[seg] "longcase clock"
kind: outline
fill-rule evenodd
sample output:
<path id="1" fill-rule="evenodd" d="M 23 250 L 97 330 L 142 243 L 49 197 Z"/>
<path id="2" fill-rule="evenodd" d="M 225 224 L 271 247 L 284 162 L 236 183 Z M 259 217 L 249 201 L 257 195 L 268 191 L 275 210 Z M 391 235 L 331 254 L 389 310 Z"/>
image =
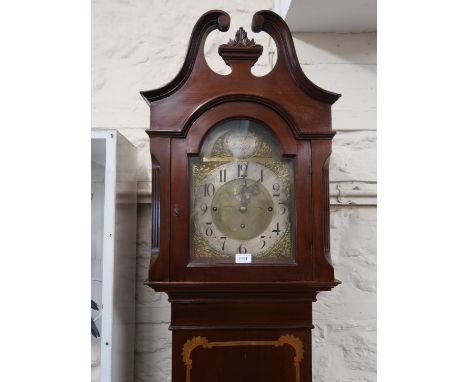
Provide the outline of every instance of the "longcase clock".
<path id="1" fill-rule="evenodd" d="M 295 382 L 312 381 L 311 360 L 312 305 L 319 291 L 330 290 L 340 282 L 335 280 L 329 247 L 329 197 L 328 165 L 334 133 L 331 128 L 331 105 L 341 96 L 322 89 L 312 83 L 301 70 L 289 29 L 283 20 L 272 11 L 260 11 L 253 16 L 252 32 L 267 32 L 276 42 L 278 58 L 271 72 L 261 78 L 252 74 L 251 69 L 264 50 L 241 27 L 228 42 L 219 47 L 219 54 L 232 71 L 228 76 L 214 73 L 206 63 L 203 49 L 207 35 L 215 29 L 225 32 L 229 29 L 230 18 L 226 12 L 215 10 L 203 14 L 194 27 L 183 67 L 174 80 L 162 88 L 141 93 L 151 109 L 149 136 L 152 164 L 152 241 L 148 286 L 167 293 L 171 304 L 172 358 L 172 382 L 244 381 Z"/>

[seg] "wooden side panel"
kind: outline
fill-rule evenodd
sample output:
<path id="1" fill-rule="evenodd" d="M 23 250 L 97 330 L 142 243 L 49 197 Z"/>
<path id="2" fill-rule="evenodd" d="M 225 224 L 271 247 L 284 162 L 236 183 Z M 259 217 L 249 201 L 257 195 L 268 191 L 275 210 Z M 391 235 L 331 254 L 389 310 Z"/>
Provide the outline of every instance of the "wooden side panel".
<path id="1" fill-rule="evenodd" d="M 312 176 L 311 180 L 312 186 L 312 209 L 311 214 L 313 221 L 313 228 L 312 233 L 313 237 L 311 250 L 313 259 L 314 281 L 334 281 L 334 271 L 329 258 L 329 189 L 328 168 L 329 158 L 331 154 L 331 141 L 325 140 L 311 140 L 312 164 Z"/>
<path id="2" fill-rule="evenodd" d="M 159 138 L 151 138 L 150 145 L 152 164 L 152 226 L 151 257 L 149 275 L 149 281 L 168 281 L 170 278 L 170 221 L 171 217 L 170 210 L 170 201 L 171 197 L 170 190 L 170 170 L 171 163 L 170 150 L 171 138 Z"/>
<path id="3" fill-rule="evenodd" d="M 185 267 L 189 260 L 189 223 L 190 219 L 189 212 L 189 169 L 186 151 L 186 141 L 182 139 L 173 139 L 171 143 L 172 156 L 171 171 L 172 200 L 171 201 L 171 266 L 171 280 L 185 281 Z"/>

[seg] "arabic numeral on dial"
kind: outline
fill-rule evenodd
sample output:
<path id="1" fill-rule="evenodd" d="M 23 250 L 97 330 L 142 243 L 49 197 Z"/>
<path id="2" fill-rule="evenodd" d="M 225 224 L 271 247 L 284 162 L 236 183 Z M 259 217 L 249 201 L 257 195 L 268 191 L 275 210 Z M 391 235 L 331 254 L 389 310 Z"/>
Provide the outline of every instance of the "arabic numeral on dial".
<path id="1" fill-rule="evenodd" d="M 264 240 L 266 236 L 262 236 L 264 235 L 260 236 L 262 244 L 261 249 L 263 249 L 266 245 L 266 241 Z"/>
<path id="2" fill-rule="evenodd" d="M 205 232 L 206 236 L 212 237 L 211 236 L 213 235 L 213 231 L 211 227 L 212 222 L 206 222 L 207 226 Z"/>
<path id="3" fill-rule="evenodd" d="M 247 251 L 246 247 L 242 244 L 240 244 L 238 248 L 240 254 L 241 253 L 247 253 Z"/>
<path id="4" fill-rule="evenodd" d="M 223 169 L 219 171 L 219 177 L 220 183 L 222 183 L 226 182 L 226 169 Z"/>
<path id="5" fill-rule="evenodd" d="M 285 214 L 286 210 L 287 210 L 285 205 L 287 204 L 283 202 L 280 202 L 279 205 L 280 214 L 283 215 Z"/>
<path id="6" fill-rule="evenodd" d="M 226 240 L 227 237 L 222 236 L 219 238 L 223 240 L 222 244 L 222 248 L 221 248 L 223 252 L 225 250 L 225 246 Z"/>
<path id="7" fill-rule="evenodd" d="M 205 198 L 206 196 L 210 197 L 214 195 L 215 191 L 215 187 L 214 184 L 210 183 L 208 183 L 204 185 L 204 194 Z"/>
<path id="8" fill-rule="evenodd" d="M 264 180 L 264 171 L 262 168 L 260 171 L 260 179 L 259 179 L 262 184 Z"/>
<path id="9" fill-rule="evenodd" d="M 201 203 L 200 208 L 202 212 L 202 214 L 205 214 L 207 212 L 208 208 L 207 204 L 205 203 Z"/>
<path id="10" fill-rule="evenodd" d="M 277 237 L 281 231 L 279 228 L 279 223 L 276 224 L 276 229 L 274 229 L 271 231 L 277 234 Z"/>
<path id="11" fill-rule="evenodd" d="M 273 195 L 273 197 L 279 197 L 280 195 L 279 190 L 280 192 L 280 184 L 276 183 L 274 183 L 272 187 L 274 192 Z"/>

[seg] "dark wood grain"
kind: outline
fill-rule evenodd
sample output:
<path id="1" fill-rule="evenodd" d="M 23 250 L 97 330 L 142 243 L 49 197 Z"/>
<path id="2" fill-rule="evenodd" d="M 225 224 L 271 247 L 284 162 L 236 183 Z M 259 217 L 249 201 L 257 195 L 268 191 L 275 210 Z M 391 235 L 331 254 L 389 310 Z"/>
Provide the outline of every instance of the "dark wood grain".
<path id="1" fill-rule="evenodd" d="M 173 382 L 256 381 L 311 381 L 311 350 L 312 304 L 319 292 L 330 290 L 340 283 L 335 278 L 330 256 L 328 167 L 334 133 L 331 126 L 331 106 L 341 95 L 319 88 L 305 76 L 299 64 L 290 32 L 285 22 L 272 11 L 260 11 L 253 16 L 252 27 L 253 32 L 265 31 L 275 40 L 279 57 L 271 72 L 261 77 L 254 76 L 250 70 L 264 50 L 242 28 L 225 44 L 219 46 L 219 54 L 233 71 L 228 75 L 220 75 L 209 69 L 204 56 L 204 43 L 212 30 L 228 31 L 230 22 L 229 15 L 219 9 L 203 14 L 193 29 L 185 62 L 175 79 L 162 88 L 140 92 L 150 107 L 150 145 L 152 165 L 152 242 L 148 286 L 168 294 L 171 305 L 171 329 L 173 333 L 173 361 L 172 378 Z M 295 262 L 291 264 L 215 264 L 190 262 L 189 158 L 198 154 L 205 138 L 213 127 L 224 121 L 245 118 L 256 121 L 267 127 L 278 140 L 282 155 L 292 159 L 294 166 L 294 190 Z M 182 353 L 191 346 L 190 360 L 182 358 Z M 296 359 L 300 344 L 303 358 Z"/>

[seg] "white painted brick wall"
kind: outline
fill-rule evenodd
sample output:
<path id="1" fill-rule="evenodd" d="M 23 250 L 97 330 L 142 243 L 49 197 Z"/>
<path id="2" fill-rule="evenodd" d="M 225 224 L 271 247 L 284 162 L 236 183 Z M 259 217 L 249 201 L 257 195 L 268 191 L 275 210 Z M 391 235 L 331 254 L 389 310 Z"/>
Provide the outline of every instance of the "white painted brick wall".
<path id="1" fill-rule="evenodd" d="M 319 34 L 301 33 L 294 36 L 297 52 L 304 71 L 317 85 L 344 95 L 333 107 L 333 126 L 338 132 L 333 142 L 333 152 L 330 168 L 332 202 L 331 215 L 331 249 L 337 277 L 344 283 L 330 292 L 322 293 L 314 307 L 313 360 L 314 382 L 372 382 L 376 380 L 376 164 L 376 35 L 372 33 L 364 34 Z M 192 27 L 200 15 L 210 9 L 223 9 L 231 15 L 232 25 L 228 33 L 214 32 L 207 42 L 206 50 L 208 63 L 217 71 L 225 71 L 226 67 L 217 54 L 217 46 L 231 37 L 240 25 L 250 31 L 251 15 L 261 9 L 273 9 L 273 0 L 260 0 L 255 2 L 244 0 L 226 1 L 92 0 L 92 128 L 117 128 L 138 146 L 140 191 L 148 193 L 150 164 L 148 137 L 144 131 L 149 125 L 149 108 L 139 95 L 139 91 L 162 86 L 175 76 L 182 65 Z M 170 310 L 166 295 L 155 293 L 143 285 L 148 270 L 150 243 L 150 209 L 148 204 L 140 203 L 138 211 L 138 232 L 136 314 L 135 382 L 170 382 L 171 339 L 169 330 Z M 266 51 L 259 62 L 257 73 L 265 73 L 270 66 Z M 267 35 L 248 33 L 266 48 L 271 43 Z"/>
<path id="2" fill-rule="evenodd" d="M 338 206 L 332 197 L 331 219 L 331 250 L 336 276 L 343 284 L 328 293 L 320 293 L 314 307 L 313 356 L 313 368 L 314 382 L 376 382 L 376 168 L 376 34 L 297 33 L 293 36 L 300 62 L 306 75 L 323 88 L 344 94 L 333 107 L 333 128 L 338 131 L 333 141 L 333 152 L 330 164 L 330 193 L 337 195 L 337 186 L 349 193 L 357 192 L 354 197 L 344 198 L 346 202 L 365 204 L 361 206 Z"/>

